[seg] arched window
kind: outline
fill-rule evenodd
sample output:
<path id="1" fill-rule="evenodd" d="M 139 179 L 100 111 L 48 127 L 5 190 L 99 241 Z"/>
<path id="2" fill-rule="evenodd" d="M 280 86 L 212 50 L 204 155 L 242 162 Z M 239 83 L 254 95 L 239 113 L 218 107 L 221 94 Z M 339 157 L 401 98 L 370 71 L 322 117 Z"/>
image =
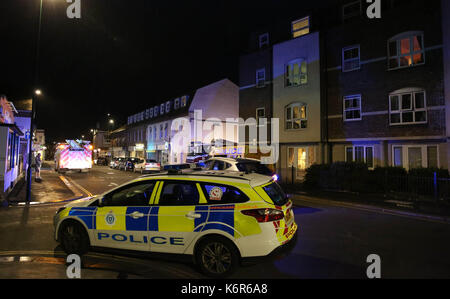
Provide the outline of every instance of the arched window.
<path id="1" fill-rule="evenodd" d="M 298 103 L 293 103 L 285 107 L 285 126 L 286 130 L 290 130 L 303 129 L 307 128 L 307 106 L 306 104 L 297 102 Z"/>
<path id="2" fill-rule="evenodd" d="M 390 125 L 420 124 L 427 123 L 427 115 L 426 94 L 424 90 L 420 88 L 405 88 L 392 92 L 389 96 L 389 107 Z"/>
<path id="3" fill-rule="evenodd" d="M 425 63 L 425 59 L 424 36 L 422 31 L 410 31 L 395 36 L 388 40 L 388 66 L 389 70 L 393 70 L 408 67 L 424 64 Z"/>

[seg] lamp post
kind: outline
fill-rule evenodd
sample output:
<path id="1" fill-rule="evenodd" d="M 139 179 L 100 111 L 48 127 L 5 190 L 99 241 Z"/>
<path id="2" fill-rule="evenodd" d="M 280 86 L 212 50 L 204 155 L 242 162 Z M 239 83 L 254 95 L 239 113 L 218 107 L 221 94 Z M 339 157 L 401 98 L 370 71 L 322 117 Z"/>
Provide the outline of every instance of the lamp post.
<path id="1" fill-rule="evenodd" d="M 28 157 L 27 180 L 26 201 L 29 202 L 31 201 L 31 190 L 32 170 L 31 166 L 33 157 L 32 152 L 33 134 L 35 119 L 35 113 L 36 111 L 35 104 L 37 97 L 42 95 L 41 89 L 36 89 L 32 98 L 32 113 L 30 123 L 29 149 Z M 35 86 L 38 86 L 39 80 L 39 62 L 40 48 L 41 30 L 42 18 L 43 4 L 43 0 L 40 0 L 39 13 L 38 32 L 36 44 L 35 68 L 34 71 L 34 82 Z"/>
<path id="2" fill-rule="evenodd" d="M 32 148 L 33 142 L 33 136 L 35 117 L 35 113 L 36 109 L 35 106 L 36 98 L 42 94 L 41 90 L 37 89 L 37 91 L 36 89 L 32 98 L 32 113 L 30 123 L 29 142 L 28 147 L 29 145 L 28 152 L 28 159 L 27 164 L 28 162 L 27 175 L 27 184 L 26 197 L 26 201 L 29 202 L 31 201 L 31 192 L 32 170 L 32 166 L 33 152 Z"/>

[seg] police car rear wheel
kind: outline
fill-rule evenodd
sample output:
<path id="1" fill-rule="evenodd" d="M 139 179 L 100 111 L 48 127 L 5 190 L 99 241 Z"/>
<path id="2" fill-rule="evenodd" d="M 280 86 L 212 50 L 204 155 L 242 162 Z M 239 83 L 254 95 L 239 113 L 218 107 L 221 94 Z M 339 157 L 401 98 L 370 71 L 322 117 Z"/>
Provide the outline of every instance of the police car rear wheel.
<path id="1" fill-rule="evenodd" d="M 89 246 L 89 240 L 87 235 L 83 227 L 79 224 L 71 221 L 64 224 L 61 229 L 61 243 L 64 250 L 68 255 L 73 253 L 81 255 L 87 253 Z"/>
<path id="2" fill-rule="evenodd" d="M 201 243 L 198 248 L 197 253 L 197 261 L 199 265 L 201 271 L 205 274 L 212 277 L 223 277 L 231 274 L 236 268 L 238 264 L 238 254 L 235 248 L 229 241 L 222 238 L 217 238 L 213 237 L 206 240 Z"/>

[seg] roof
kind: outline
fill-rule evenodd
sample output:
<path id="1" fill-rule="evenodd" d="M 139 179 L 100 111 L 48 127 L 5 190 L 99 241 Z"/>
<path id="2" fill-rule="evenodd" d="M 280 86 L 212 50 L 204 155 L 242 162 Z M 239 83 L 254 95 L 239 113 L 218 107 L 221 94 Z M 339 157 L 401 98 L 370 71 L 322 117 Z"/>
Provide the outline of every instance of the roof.
<path id="1" fill-rule="evenodd" d="M 187 169 L 187 170 L 175 172 L 165 172 L 154 174 L 145 175 L 140 177 L 140 179 L 145 178 L 168 179 L 175 179 L 173 178 L 181 179 L 186 178 L 200 181 L 209 178 L 213 178 L 214 180 L 221 181 L 224 183 L 246 183 L 253 187 L 268 183 L 272 181 L 272 177 L 259 174 L 255 173 L 247 173 L 235 171 L 224 171 L 202 170 L 197 170 Z"/>
<path id="2" fill-rule="evenodd" d="M 218 160 L 231 163 L 246 162 L 260 162 L 260 160 L 251 158 L 239 158 L 221 157 L 212 157 L 207 160 Z"/>
<path id="3" fill-rule="evenodd" d="M 19 111 L 21 110 L 24 111 L 31 111 L 32 109 L 32 99 L 27 99 L 23 100 L 13 100 L 15 108 Z"/>

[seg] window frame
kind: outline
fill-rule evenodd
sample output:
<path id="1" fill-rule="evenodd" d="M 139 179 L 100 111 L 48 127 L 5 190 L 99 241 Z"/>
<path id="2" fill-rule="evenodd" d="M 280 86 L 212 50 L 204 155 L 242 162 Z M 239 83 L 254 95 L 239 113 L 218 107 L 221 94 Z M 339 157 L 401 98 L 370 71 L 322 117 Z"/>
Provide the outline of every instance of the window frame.
<path id="1" fill-rule="evenodd" d="M 255 83 L 256 88 L 264 88 L 266 85 L 266 70 L 265 68 L 261 68 L 256 70 L 256 85 Z M 259 79 L 259 74 L 261 73 L 263 74 L 263 78 L 261 79 Z M 262 84 L 259 83 L 262 82 Z"/>
<path id="2" fill-rule="evenodd" d="M 285 64 L 284 75 L 284 86 L 287 87 L 296 87 L 303 86 L 308 84 L 308 63 L 306 59 L 304 58 L 298 58 L 291 60 Z M 295 78 L 297 78 L 298 77 L 293 74 L 294 65 L 295 65 L 298 64 L 299 66 L 299 84 L 293 84 Z M 306 71 L 304 74 L 302 71 L 302 67 L 304 63 L 306 66 Z M 302 83 L 302 79 L 303 75 L 305 81 L 306 82 Z M 292 69 L 292 71 L 289 70 Z"/>
<path id="3" fill-rule="evenodd" d="M 436 147 L 436 158 L 437 168 L 441 167 L 440 159 L 441 155 L 440 151 L 440 147 L 438 143 L 428 143 L 424 144 L 393 144 L 391 148 L 391 156 L 392 158 L 389 164 L 395 167 L 402 167 L 407 170 L 410 170 L 409 165 L 410 160 L 409 159 L 409 148 L 421 148 L 421 167 L 426 168 L 430 168 L 429 161 L 429 147 Z M 395 165 L 395 149 L 397 148 L 401 149 L 401 166 Z"/>
<path id="4" fill-rule="evenodd" d="M 349 163 L 350 162 L 357 162 L 356 159 L 356 148 L 363 148 L 364 157 L 363 158 L 364 162 L 363 163 L 367 164 L 369 169 L 371 170 L 375 169 L 375 145 L 346 145 L 345 148 L 345 162 Z M 371 148 L 372 150 L 372 166 L 369 166 L 367 163 L 367 148 Z M 348 161 L 348 157 L 347 152 L 350 147 L 352 150 L 352 161 Z"/>
<path id="5" fill-rule="evenodd" d="M 345 72 L 350 72 L 358 70 L 362 69 L 361 68 L 361 53 L 360 46 L 359 44 L 357 45 L 348 46 L 343 48 L 342 49 L 342 72 L 347 73 Z M 345 59 L 345 52 L 348 51 L 352 50 L 354 49 L 358 49 L 358 57 L 356 58 Z M 358 65 L 356 68 L 348 69 L 345 68 L 346 62 L 347 62 L 351 61 L 358 61 Z"/>
<path id="6" fill-rule="evenodd" d="M 297 103 L 292 103 L 286 106 L 285 107 L 285 130 L 291 131 L 292 130 L 304 130 L 308 128 L 308 119 L 307 104 L 305 103 L 295 102 Z M 299 107 L 299 111 L 301 115 L 301 110 L 304 106 L 305 110 L 305 116 L 303 119 L 302 117 L 298 118 L 294 118 L 294 109 L 295 107 Z M 296 121 L 300 121 L 300 126 L 299 128 L 294 128 L 294 124 Z M 303 128 L 301 124 L 304 121 L 306 124 L 305 128 L 304 126 Z M 291 123 L 291 128 L 288 128 L 287 122 Z M 291 109 L 289 119 L 288 116 L 288 109 Z"/>
<path id="7" fill-rule="evenodd" d="M 202 197 L 198 186 L 198 182 L 194 181 L 183 180 L 175 179 L 168 179 L 164 180 L 159 180 L 159 184 L 158 189 L 159 189 L 155 197 L 154 204 L 153 203 L 154 206 L 163 207 L 178 207 L 185 206 L 202 205 L 201 201 Z M 163 194 L 164 188 L 169 184 L 186 184 L 193 185 L 198 195 L 198 200 L 196 204 L 188 203 L 180 205 L 161 205 L 160 201 Z"/>
<path id="8" fill-rule="evenodd" d="M 157 182 L 156 180 L 143 180 L 145 181 L 134 182 L 110 191 L 101 198 L 101 207 L 122 207 L 126 206 L 139 207 L 150 206 L 151 204 L 152 196 L 155 191 L 155 187 L 156 189 L 158 187 Z M 153 184 L 153 188 L 149 198 L 148 201 L 147 205 L 129 205 L 129 203 L 126 204 L 128 205 L 109 205 L 105 204 L 105 200 L 110 199 L 111 199 L 112 195 L 116 193 L 121 192 L 126 189 L 141 185 L 145 185 L 143 184 Z"/>
<path id="9" fill-rule="evenodd" d="M 423 31 L 408 31 L 410 32 L 405 32 L 388 39 L 387 44 L 387 63 L 388 71 L 392 71 L 402 69 L 424 65 L 426 62 L 425 48 L 424 33 Z M 405 54 L 401 54 L 401 40 L 409 39 L 410 52 Z M 420 35 L 421 39 L 421 51 L 414 51 L 414 45 L 413 38 Z M 410 56 L 413 63 L 406 66 L 401 66 L 400 61 L 402 57 L 407 57 Z M 391 56 L 390 49 L 390 45 L 392 42 L 396 42 L 396 55 Z M 414 56 L 418 54 L 422 54 L 423 60 L 421 63 L 415 63 L 413 62 Z M 390 63 L 392 59 L 397 59 L 397 67 L 391 67 Z"/>
<path id="10" fill-rule="evenodd" d="M 355 1 L 345 4 L 342 5 L 342 21 L 345 22 L 345 21 L 362 15 L 362 5 L 361 0 L 356 0 L 358 1 Z M 346 8 L 352 5 L 357 4 L 355 3 L 359 3 L 359 9 L 360 7 L 359 14 L 354 14 L 346 16 L 345 13 L 345 8 Z"/>
<path id="11" fill-rule="evenodd" d="M 259 49 L 261 49 L 266 46 L 269 46 L 270 44 L 269 37 L 269 33 L 267 32 L 260 34 L 258 38 L 259 44 Z M 262 41 L 264 37 L 265 39 L 266 37 L 266 41 L 264 42 Z"/>
<path id="12" fill-rule="evenodd" d="M 415 88 L 408 88 L 396 91 L 389 94 L 389 125 L 392 126 L 411 125 L 424 124 L 428 124 L 428 119 L 427 98 L 425 89 Z M 411 95 L 411 100 L 410 109 L 404 109 L 402 101 L 404 95 Z M 423 108 L 416 108 L 416 94 L 420 94 L 418 93 L 423 93 Z M 403 114 L 412 112 L 413 118 L 413 122 L 403 122 Z M 416 121 L 416 113 L 423 112 L 425 113 L 425 121 Z M 392 100 L 394 97 L 398 97 L 398 110 L 392 110 Z M 400 114 L 400 123 L 392 123 L 392 114 Z"/>
<path id="13" fill-rule="evenodd" d="M 305 16 L 305 17 L 295 20 L 291 22 L 291 35 L 293 39 L 298 38 L 302 36 L 306 35 L 310 33 L 311 25 L 311 20 L 310 16 Z M 308 25 L 306 26 L 304 26 L 294 30 L 294 25 L 302 22 L 306 20 L 308 20 Z M 306 33 L 301 34 L 297 36 L 294 35 L 307 29 L 308 29 Z"/>
<path id="14" fill-rule="evenodd" d="M 361 94 L 357 94 L 355 95 L 344 96 L 343 99 L 343 120 L 344 122 L 361 121 L 362 119 L 362 99 Z M 358 99 L 359 101 L 359 108 L 346 108 L 346 100 L 355 100 L 353 99 Z M 348 111 L 359 111 L 360 117 L 358 118 L 347 119 L 346 112 L 350 112 Z"/>

